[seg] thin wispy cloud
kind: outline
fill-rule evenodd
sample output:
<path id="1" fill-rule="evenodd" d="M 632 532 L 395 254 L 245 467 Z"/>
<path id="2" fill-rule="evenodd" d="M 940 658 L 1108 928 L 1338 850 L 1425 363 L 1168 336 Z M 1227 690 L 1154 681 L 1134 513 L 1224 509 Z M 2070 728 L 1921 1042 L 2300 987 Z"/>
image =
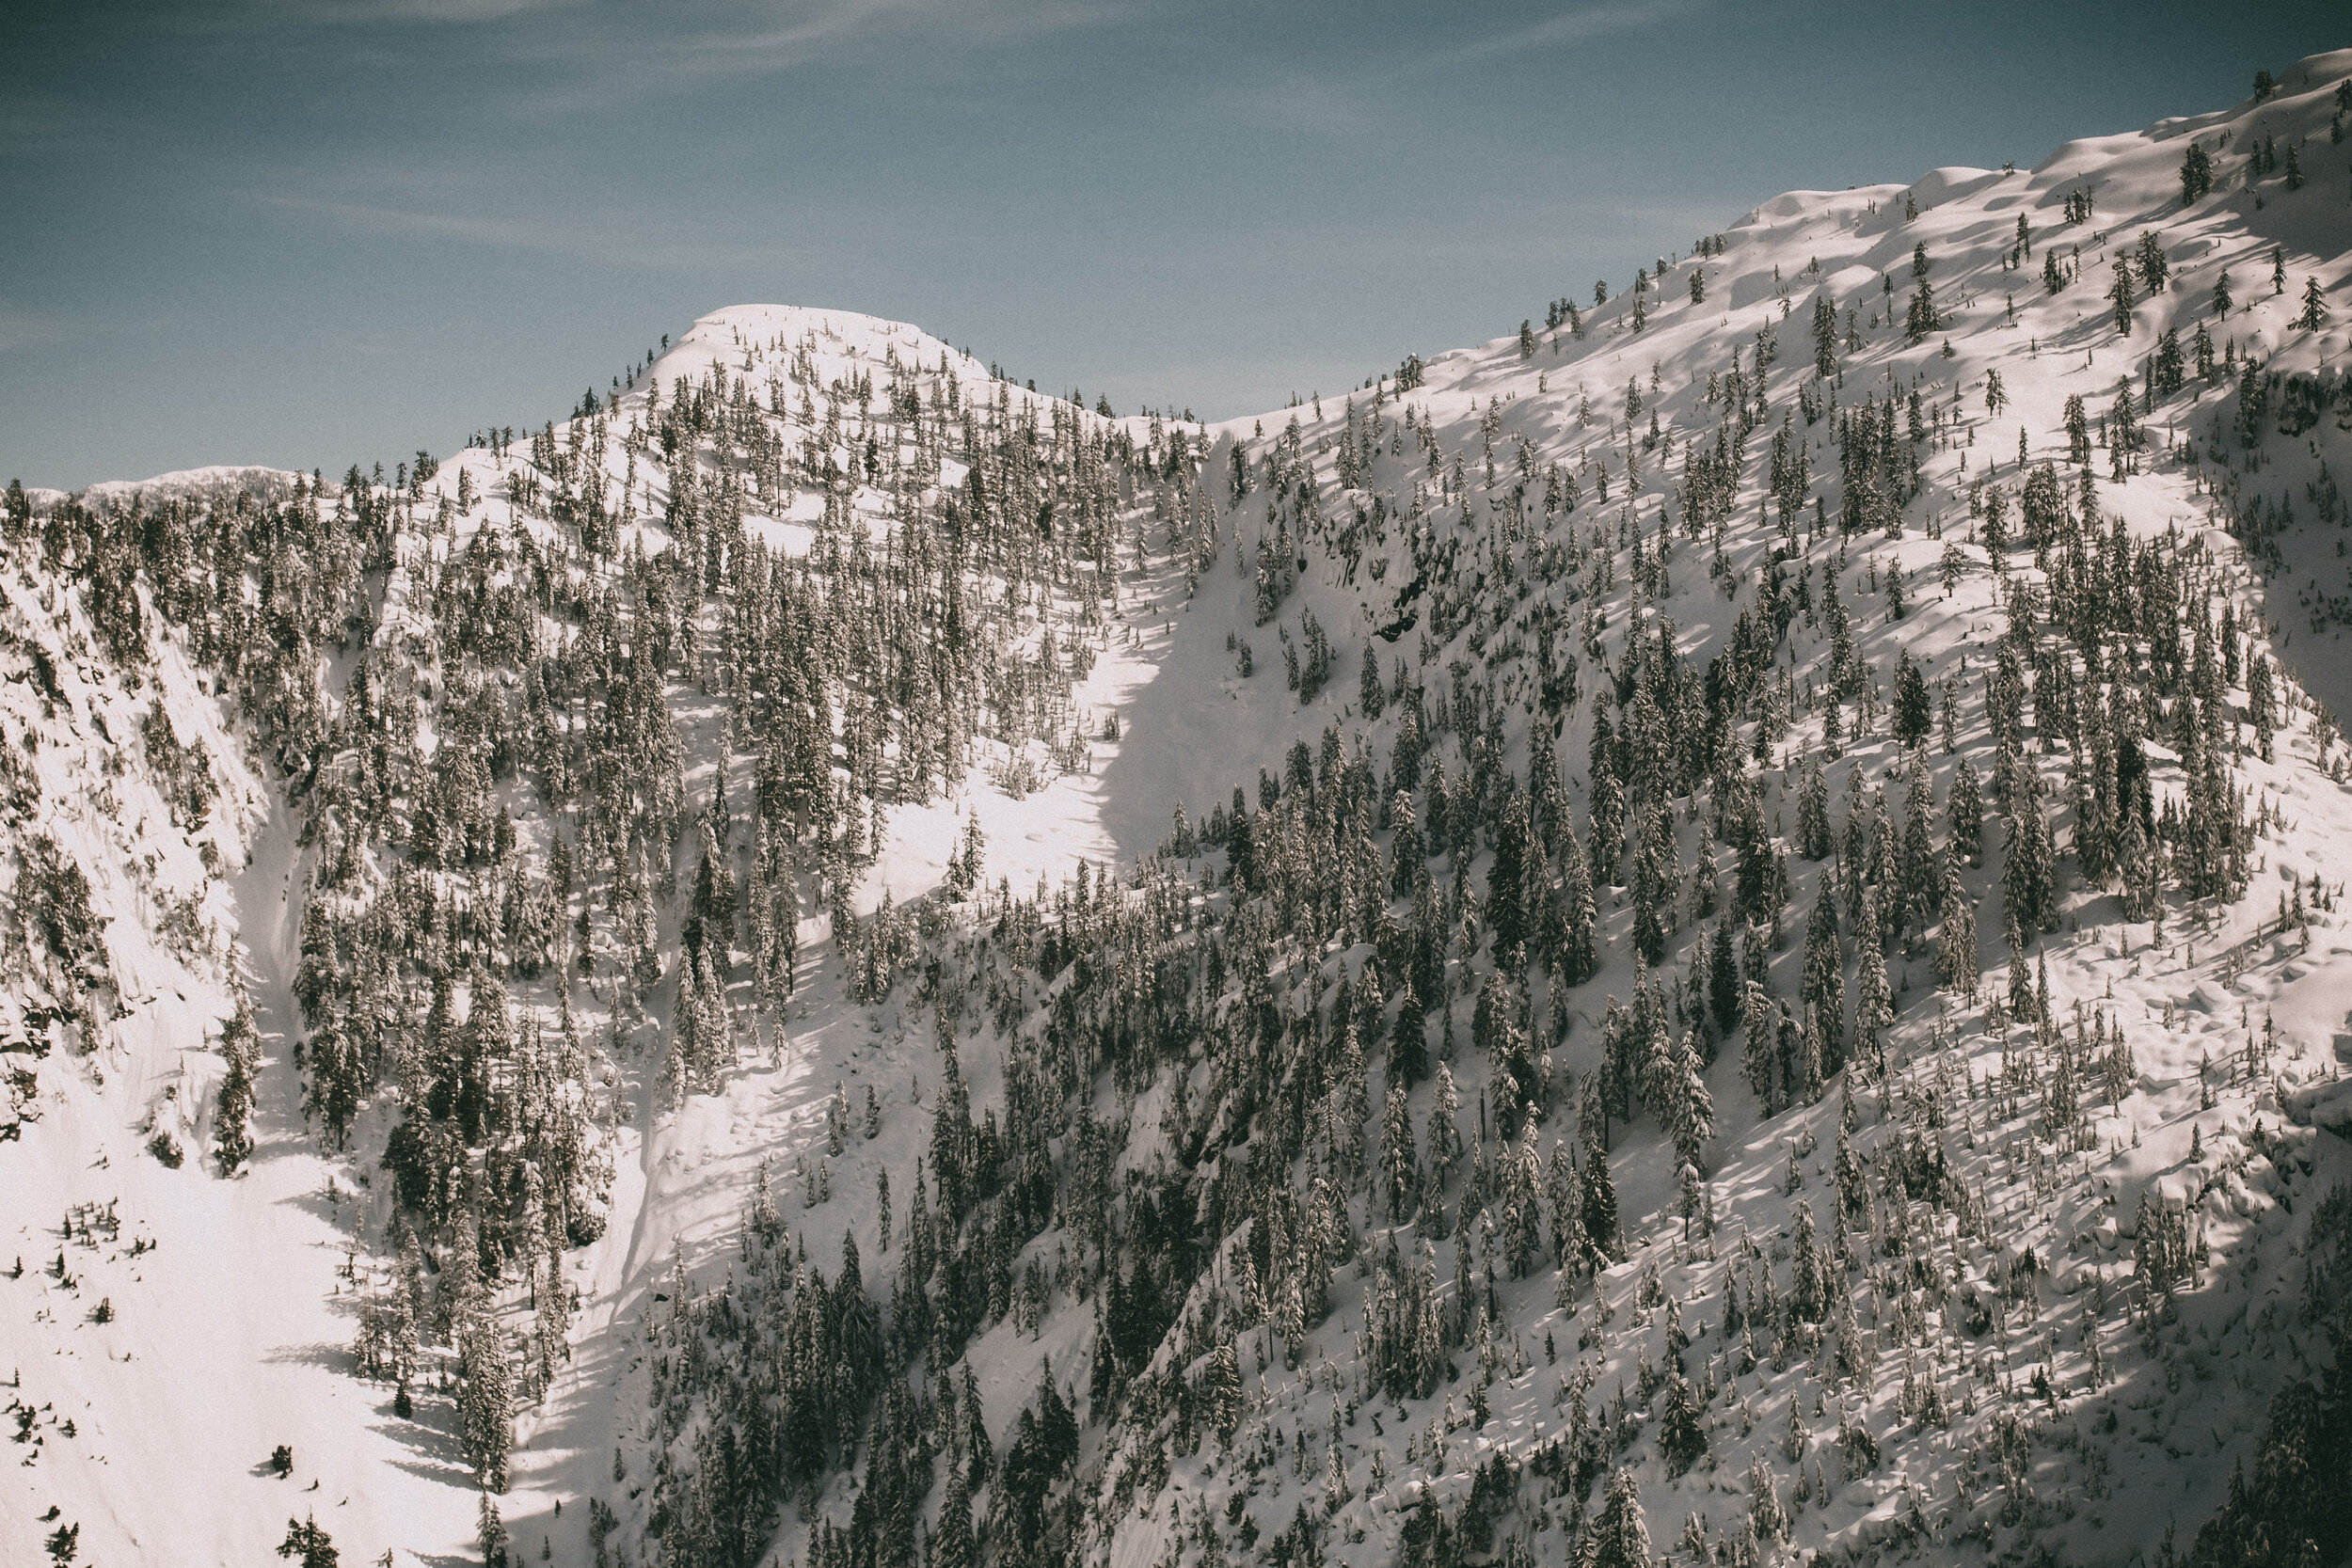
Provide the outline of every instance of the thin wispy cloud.
<path id="1" fill-rule="evenodd" d="M 578 116 L 608 120 L 649 104 L 681 104 L 707 92 L 739 90 L 737 85 L 822 70 L 872 71 L 876 83 L 903 87 L 956 79 L 991 50 L 1105 27 L 1147 13 L 1137 0 L 683 0 L 656 6 L 611 6 L 564 0 L 297 0 L 280 21 L 327 38 L 358 33 L 429 51 L 459 43 L 488 73 L 470 106 L 476 113 L 518 125 L 549 126 Z"/>
<path id="2" fill-rule="evenodd" d="M 1438 51 L 1423 62 L 1427 66 L 1452 65 L 1488 57 L 1550 50 L 1613 35 L 1648 29 L 1704 9 L 1701 0 L 1633 0 L 1629 3 L 1575 8 L 1535 22 L 1468 40 L 1450 49 Z"/>
<path id="3" fill-rule="evenodd" d="M 498 23 L 523 13 L 584 9 L 590 0 L 250 0 L 215 13 L 215 21 L 223 24 L 373 26 L 390 24 L 474 25 Z"/>
<path id="4" fill-rule="evenodd" d="M 253 204 L 346 230 L 380 236 L 443 239 L 495 248 L 561 256 L 611 265 L 684 271 L 759 265 L 777 257 L 779 245 L 742 239 L 648 234 L 630 223 L 564 223 L 527 217 L 503 217 L 263 192 L 248 192 L 245 198 Z"/>
<path id="5" fill-rule="evenodd" d="M 1552 55 L 1577 45 L 1658 27 L 1704 11 L 1708 0 L 1623 0 L 1613 4 L 1577 7 L 1530 23 L 1481 32 L 1433 45 L 1422 40 L 1372 65 L 1348 71 L 1334 71 L 1327 61 L 1295 62 L 1262 75 L 1240 74 L 1233 85 L 1236 107 L 1260 122 L 1298 132 L 1344 136 L 1375 135 L 1394 121 L 1400 94 L 1430 91 L 1434 80 L 1481 62 Z M 1475 25 L 1477 13 L 1460 12 L 1445 31 L 1448 39 Z"/>
<path id="6" fill-rule="evenodd" d="M 1052 0 L 1040 4 L 996 3 L 993 0 L 838 0 L 832 4 L 762 8 L 742 25 L 679 29 L 660 54 L 671 63 L 713 73 L 737 74 L 812 63 L 830 48 L 885 36 L 896 39 L 920 33 L 927 49 L 993 45 L 1125 20 L 1136 14 L 1136 7 L 1096 0 Z"/>

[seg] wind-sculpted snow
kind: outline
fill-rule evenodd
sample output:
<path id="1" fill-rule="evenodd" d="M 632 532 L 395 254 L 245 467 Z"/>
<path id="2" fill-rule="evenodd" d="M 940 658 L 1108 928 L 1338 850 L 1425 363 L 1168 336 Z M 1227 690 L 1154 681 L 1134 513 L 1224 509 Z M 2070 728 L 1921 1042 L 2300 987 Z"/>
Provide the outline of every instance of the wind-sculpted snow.
<path id="1" fill-rule="evenodd" d="M 2332 470 L 2352 456 L 2352 51 L 2303 61 L 2232 109 L 2071 143 L 2040 165 L 1777 197 L 1618 288 L 1573 287 L 1506 335 L 1220 426 L 1044 396 L 903 324 L 781 305 L 714 311 L 561 420 L 341 483 L 230 469 L 10 504 L 6 562 L 7 1173 L 25 1259 L 0 1286 L 20 1478 L 0 1498 L 0 1540 L 24 1557 L 62 1531 L 86 1560 L 244 1560 L 327 1535 L 344 1560 L 868 1566 L 1758 1562 L 1797 1557 L 2291 1564 L 2344 1559 L 2352 1407 L 2337 1355 L 2352 1264 L 2352 955 L 2345 503 Z"/>

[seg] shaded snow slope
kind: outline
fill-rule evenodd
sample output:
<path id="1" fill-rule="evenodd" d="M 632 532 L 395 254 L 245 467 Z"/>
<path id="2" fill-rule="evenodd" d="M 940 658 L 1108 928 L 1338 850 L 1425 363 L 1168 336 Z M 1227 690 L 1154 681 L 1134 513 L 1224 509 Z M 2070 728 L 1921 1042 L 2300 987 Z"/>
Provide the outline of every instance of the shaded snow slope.
<path id="1" fill-rule="evenodd" d="M 0 1279 L 0 1363 L 9 1368 L 11 1411 L 29 1411 L 0 1502 L 11 1559 L 31 1560 L 38 1523 L 54 1508 L 79 1525 L 85 1561 L 259 1562 L 283 1538 L 285 1515 L 311 1512 L 355 1539 L 463 1538 L 472 1521 L 469 1499 L 446 1484 L 451 1459 L 425 1429 L 387 1419 L 388 1395 L 347 1376 L 353 1299 L 343 1279 L 361 1212 L 345 1162 L 322 1157 L 299 1110 L 288 999 L 303 890 L 294 820 L 233 738 L 233 726 L 169 638 L 154 639 L 152 664 L 128 676 L 94 648 L 80 611 L 94 584 L 36 594 L 12 581 L 6 614 L 17 665 L 0 694 L 11 745 L 32 752 L 40 792 L 10 835 L 46 834 L 87 875 L 104 945 L 71 985 L 51 953 L 11 951 L 0 1010 L 0 1045 L 39 1078 L 27 1117 L 5 1149 L 8 1268 Z M 219 1180 L 206 1163 L 232 972 L 247 978 L 262 1039 L 254 1155 L 237 1180 Z M 164 713 L 194 756 L 183 773 L 158 769 L 138 738 L 149 713 Z M 198 771 L 207 779 L 202 825 L 174 799 Z M 61 699 L 41 700 L 33 651 L 54 670 Z M 262 1473 L 278 1444 L 294 1451 L 291 1480 Z M 82 1023 L 38 1022 L 80 992 Z M 150 1147 L 168 1138 L 175 1166 Z"/>

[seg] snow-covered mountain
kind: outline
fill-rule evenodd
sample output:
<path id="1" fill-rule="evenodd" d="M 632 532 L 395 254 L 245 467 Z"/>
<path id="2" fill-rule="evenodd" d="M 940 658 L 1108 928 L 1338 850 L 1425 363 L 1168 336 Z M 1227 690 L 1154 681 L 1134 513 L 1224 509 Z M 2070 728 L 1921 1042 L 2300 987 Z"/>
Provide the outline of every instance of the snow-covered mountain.
<path id="1" fill-rule="evenodd" d="M 1456 1563 L 1788 1558 L 2334 1563 L 2351 1557 L 2352 1399 L 2337 1352 L 2352 1270 L 2352 938 L 2344 935 L 2352 569 L 2333 463 L 2352 458 L 2352 51 L 2306 59 L 2231 109 L 2064 146 L 2040 166 L 1776 198 L 1622 286 L 1570 291 L 1488 344 L 1406 359 L 1355 389 L 1224 425 L 1081 406 L 1016 384 L 914 327 L 838 311 L 750 305 L 709 314 L 565 419 L 366 476 L 220 468 L 8 500 L 0 586 L 0 1014 L 1 1368 L 17 1465 L 0 1494 L 0 1559 L 111 1563 L 536 1560 L 605 1564 Z"/>

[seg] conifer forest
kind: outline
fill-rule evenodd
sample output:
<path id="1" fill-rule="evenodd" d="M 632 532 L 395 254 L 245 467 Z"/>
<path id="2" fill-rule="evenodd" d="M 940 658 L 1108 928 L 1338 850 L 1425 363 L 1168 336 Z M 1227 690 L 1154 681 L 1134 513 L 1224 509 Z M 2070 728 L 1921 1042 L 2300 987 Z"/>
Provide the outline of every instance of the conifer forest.
<path id="1" fill-rule="evenodd" d="M 2234 106 L 2061 146 L 2041 164 L 1778 197 L 1612 280 L 1570 281 L 1480 345 L 1419 350 L 1267 413 L 1220 422 L 1039 387 L 901 323 L 782 305 L 716 309 L 557 409 L 342 474 L 218 467 L 67 493 L 10 484 L 0 532 L 0 1544 L 8 1563 L 574 1563 L 585 1568 L 1743 1568 L 1784 1563 L 2335 1568 L 2352 1544 L 2352 50 L 2265 73 Z"/>

